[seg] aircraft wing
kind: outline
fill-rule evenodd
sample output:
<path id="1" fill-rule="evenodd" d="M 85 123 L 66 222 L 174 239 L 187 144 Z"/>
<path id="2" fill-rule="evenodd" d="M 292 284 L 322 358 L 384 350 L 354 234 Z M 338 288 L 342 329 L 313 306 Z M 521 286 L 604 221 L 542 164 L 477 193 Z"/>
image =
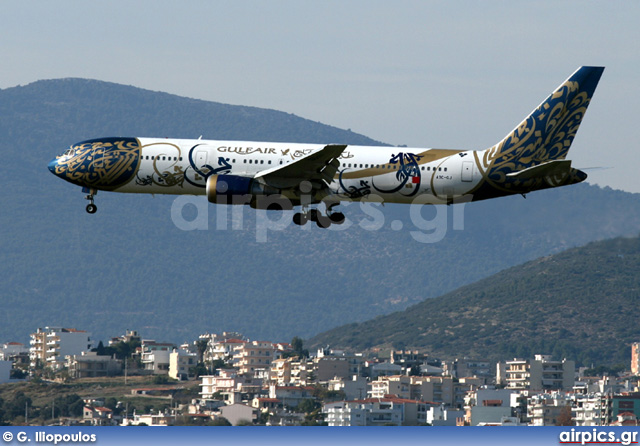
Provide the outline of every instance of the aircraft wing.
<path id="1" fill-rule="evenodd" d="M 274 186 L 283 188 L 294 187 L 298 185 L 303 181 L 309 181 L 325 187 L 332 182 L 340 165 L 338 159 L 347 146 L 330 144 L 318 151 L 313 152 L 294 161 L 262 171 L 255 175 L 254 179 L 261 179 L 266 183 Z"/>

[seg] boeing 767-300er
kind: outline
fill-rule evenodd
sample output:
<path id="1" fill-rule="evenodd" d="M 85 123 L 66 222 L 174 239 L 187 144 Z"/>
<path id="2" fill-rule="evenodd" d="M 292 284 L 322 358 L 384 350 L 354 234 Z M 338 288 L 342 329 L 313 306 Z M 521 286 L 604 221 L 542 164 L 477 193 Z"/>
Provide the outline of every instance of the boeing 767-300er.
<path id="1" fill-rule="evenodd" d="M 484 150 L 416 149 L 412 148 L 356 146 L 339 144 L 310 144 L 119 137 L 100 138 L 77 143 L 49 163 L 48 168 L 55 175 L 82 188 L 90 202 L 86 208 L 88 213 L 96 213 L 94 197 L 98 190 L 133 193 L 206 195 L 209 202 L 223 204 L 248 204 L 255 208 L 281 208 L 301 206 L 292 219 L 300 226 L 312 219 L 321 227 L 344 223 L 345 215 L 333 209 L 343 200 L 373 200 L 396 203 L 445 204 L 480 200 L 579 183 L 588 177 L 584 172 L 571 167 L 571 161 L 565 159 L 604 69 L 600 67 L 580 67 L 510 133 L 494 146 Z M 321 203 L 326 205 L 326 215 L 311 207 Z"/>

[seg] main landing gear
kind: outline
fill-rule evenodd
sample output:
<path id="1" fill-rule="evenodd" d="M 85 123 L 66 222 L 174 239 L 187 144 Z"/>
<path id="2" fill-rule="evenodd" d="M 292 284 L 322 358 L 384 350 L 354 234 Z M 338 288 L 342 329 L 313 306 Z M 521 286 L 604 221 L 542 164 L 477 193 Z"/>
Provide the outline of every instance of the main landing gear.
<path id="1" fill-rule="evenodd" d="M 86 212 L 90 214 L 94 214 L 97 210 L 97 206 L 94 203 L 94 195 L 95 195 L 92 190 L 85 198 L 85 199 L 90 201 L 90 202 L 86 207 Z"/>
<path id="2" fill-rule="evenodd" d="M 294 224 L 301 226 L 305 225 L 309 221 L 316 222 L 317 226 L 321 228 L 327 228 L 332 224 L 343 224 L 345 220 L 345 215 L 341 212 L 332 212 L 331 210 L 334 205 L 327 208 L 327 215 L 323 215 L 318 209 L 307 209 L 303 206 L 302 212 L 294 213 L 293 220 Z"/>

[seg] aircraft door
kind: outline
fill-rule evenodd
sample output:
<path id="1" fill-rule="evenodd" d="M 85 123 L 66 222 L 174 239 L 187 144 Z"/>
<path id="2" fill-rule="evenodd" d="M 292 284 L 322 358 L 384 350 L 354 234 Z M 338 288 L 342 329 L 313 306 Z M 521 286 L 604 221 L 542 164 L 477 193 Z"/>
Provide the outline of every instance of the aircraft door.
<path id="1" fill-rule="evenodd" d="M 467 182 L 471 182 L 473 179 L 473 162 L 471 161 L 464 161 L 462 164 L 462 173 L 461 177 L 462 181 Z"/>

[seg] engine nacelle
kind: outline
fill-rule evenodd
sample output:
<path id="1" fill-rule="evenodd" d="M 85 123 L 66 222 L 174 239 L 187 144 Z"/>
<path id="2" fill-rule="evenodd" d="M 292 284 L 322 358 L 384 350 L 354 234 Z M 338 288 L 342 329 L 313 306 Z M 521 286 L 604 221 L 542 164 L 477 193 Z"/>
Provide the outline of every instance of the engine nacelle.
<path id="1" fill-rule="evenodd" d="M 250 177 L 222 174 L 224 175 L 212 175 L 207 178 L 206 187 L 206 193 L 208 201 L 212 203 L 223 204 L 253 204 L 257 196 L 273 195 L 280 194 L 280 190 L 270 186 L 262 184 Z"/>

